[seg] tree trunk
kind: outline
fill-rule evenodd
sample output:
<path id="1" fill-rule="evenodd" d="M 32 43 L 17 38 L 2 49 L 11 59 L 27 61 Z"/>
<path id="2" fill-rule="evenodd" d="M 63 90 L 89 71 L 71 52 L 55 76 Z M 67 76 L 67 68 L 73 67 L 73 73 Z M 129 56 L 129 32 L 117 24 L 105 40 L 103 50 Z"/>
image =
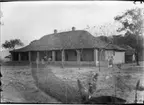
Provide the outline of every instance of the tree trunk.
<path id="1" fill-rule="evenodd" d="M 138 66 L 139 64 L 139 58 L 138 54 L 140 53 L 136 52 L 135 57 L 136 55 L 136 62 Z"/>

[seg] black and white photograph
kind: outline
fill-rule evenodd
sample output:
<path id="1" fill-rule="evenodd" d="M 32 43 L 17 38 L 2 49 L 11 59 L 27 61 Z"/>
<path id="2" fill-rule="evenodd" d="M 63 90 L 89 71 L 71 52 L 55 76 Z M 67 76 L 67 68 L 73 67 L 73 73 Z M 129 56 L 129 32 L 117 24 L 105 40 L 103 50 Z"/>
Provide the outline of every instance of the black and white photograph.
<path id="1" fill-rule="evenodd" d="M 102 0 L 98 1 L 29 1 L 12 1 L 10 2 L 0 2 L 0 96 L 0 103 L 5 104 L 82 104 L 144 104 L 144 23 L 144 3 L 141 1 L 107 1 Z"/>

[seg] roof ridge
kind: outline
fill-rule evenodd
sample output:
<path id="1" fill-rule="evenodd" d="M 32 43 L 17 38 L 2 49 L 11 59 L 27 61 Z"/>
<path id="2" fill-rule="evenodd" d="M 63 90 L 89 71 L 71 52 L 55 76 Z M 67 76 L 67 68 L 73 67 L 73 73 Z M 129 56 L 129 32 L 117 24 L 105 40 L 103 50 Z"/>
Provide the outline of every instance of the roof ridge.
<path id="1" fill-rule="evenodd" d="M 69 31 L 59 32 L 55 33 L 57 34 L 53 33 L 44 35 L 43 37 L 49 35 L 53 35 L 65 33 L 70 32 L 76 32 L 80 31 L 84 31 L 88 32 L 85 30 L 77 30 L 73 31 Z"/>

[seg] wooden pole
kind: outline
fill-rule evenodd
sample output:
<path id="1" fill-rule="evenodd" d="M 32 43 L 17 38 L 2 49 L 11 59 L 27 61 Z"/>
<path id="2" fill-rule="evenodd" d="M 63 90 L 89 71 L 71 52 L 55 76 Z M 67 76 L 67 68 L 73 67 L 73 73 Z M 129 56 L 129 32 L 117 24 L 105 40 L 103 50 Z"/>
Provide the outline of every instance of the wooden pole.
<path id="1" fill-rule="evenodd" d="M 64 54 L 64 50 L 63 48 L 61 52 L 63 53 L 61 53 L 62 61 L 62 68 L 64 68 L 65 55 Z"/>
<path id="2" fill-rule="evenodd" d="M 100 71 L 100 62 L 102 49 L 99 49 L 99 73 Z"/>
<path id="3" fill-rule="evenodd" d="M 77 54 L 77 63 L 79 66 L 79 70 L 80 68 L 80 51 L 78 50 L 76 50 Z"/>
<path id="4" fill-rule="evenodd" d="M 80 70 L 81 65 L 81 61 L 83 50 L 82 48 L 79 53 L 80 54 L 80 58 L 79 67 Z"/>
<path id="5" fill-rule="evenodd" d="M 99 53 L 100 51 L 99 58 L 99 73 L 100 71 L 100 64 L 101 54 L 104 48 L 106 48 L 110 43 L 111 45 L 111 42 L 109 43 L 104 47 L 98 50 L 100 50 Z"/>
<path id="6" fill-rule="evenodd" d="M 18 58 L 19 56 L 19 61 L 21 61 L 21 55 L 19 51 L 18 55 L 19 53 Z"/>
<path id="7" fill-rule="evenodd" d="M 28 54 L 29 58 L 29 62 L 31 62 L 31 52 L 29 50 Z"/>
<path id="8" fill-rule="evenodd" d="M 94 48 L 94 58 L 95 66 L 99 66 L 97 65 L 98 57 L 98 53 L 96 48 Z"/>
<path id="9" fill-rule="evenodd" d="M 37 71 L 38 71 L 39 59 L 39 52 L 37 52 L 37 59 L 36 59 Z"/>

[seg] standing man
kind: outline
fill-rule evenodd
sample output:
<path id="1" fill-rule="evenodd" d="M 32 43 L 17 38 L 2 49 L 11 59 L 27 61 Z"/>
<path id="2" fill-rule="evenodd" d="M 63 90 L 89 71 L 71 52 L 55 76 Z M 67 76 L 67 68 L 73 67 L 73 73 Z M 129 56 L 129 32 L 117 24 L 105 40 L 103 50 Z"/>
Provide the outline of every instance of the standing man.
<path id="1" fill-rule="evenodd" d="M 112 67 L 113 65 L 113 56 L 111 56 L 109 60 L 109 67 Z"/>
<path id="2" fill-rule="evenodd" d="M 133 54 L 132 59 L 133 62 L 135 62 L 135 54 Z"/>

